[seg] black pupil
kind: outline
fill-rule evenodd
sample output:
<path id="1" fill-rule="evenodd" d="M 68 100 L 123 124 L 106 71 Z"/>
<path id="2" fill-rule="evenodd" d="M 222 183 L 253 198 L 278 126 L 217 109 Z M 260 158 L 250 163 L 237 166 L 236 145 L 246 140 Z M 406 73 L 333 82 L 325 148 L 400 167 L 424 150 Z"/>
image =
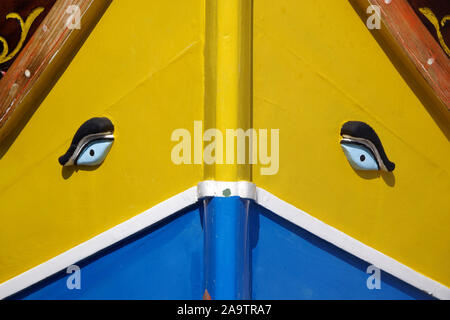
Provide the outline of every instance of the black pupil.
<path id="1" fill-rule="evenodd" d="M 362 155 L 361 154 L 360 159 L 363 163 L 365 161 L 365 157 L 366 156 Z"/>
<path id="2" fill-rule="evenodd" d="M 90 155 L 93 156 L 94 156 L 95 153 L 94 150 L 91 149 L 90 151 Z"/>

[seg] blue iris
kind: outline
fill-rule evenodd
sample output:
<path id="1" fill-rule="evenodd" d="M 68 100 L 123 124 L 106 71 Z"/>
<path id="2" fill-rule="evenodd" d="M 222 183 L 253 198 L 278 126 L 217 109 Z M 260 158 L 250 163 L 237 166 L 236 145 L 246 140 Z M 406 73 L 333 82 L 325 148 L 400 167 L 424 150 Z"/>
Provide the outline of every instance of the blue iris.
<path id="1" fill-rule="evenodd" d="M 371 151 L 367 148 L 363 146 L 358 144 L 346 143 L 341 143 L 341 146 L 346 156 L 352 167 L 356 170 L 366 170 L 364 171 L 373 170 L 379 170 L 379 167 L 375 158 Z"/>
<path id="2" fill-rule="evenodd" d="M 76 161 L 76 165 L 95 166 L 101 164 L 107 155 L 112 146 L 113 140 L 102 139 L 104 140 L 96 140 L 89 143 L 84 149 L 78 157 Z"/>

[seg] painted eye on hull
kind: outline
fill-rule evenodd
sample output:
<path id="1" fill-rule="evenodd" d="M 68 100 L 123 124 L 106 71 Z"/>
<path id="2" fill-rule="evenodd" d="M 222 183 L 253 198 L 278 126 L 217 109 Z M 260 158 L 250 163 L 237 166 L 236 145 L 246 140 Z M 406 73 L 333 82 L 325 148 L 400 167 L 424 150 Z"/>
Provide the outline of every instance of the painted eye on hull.
<path id="1" fill-rule="evenodd" d="M 58 159 L 60 164 L 63 166 L 72 166 L 76 165 L 85 166 L 96 166 L 102 163 L 111 148 L 114 138 L 114 126 L 108 118 L 103 117 L 99 118 L 92 118 L 82 124 L 75 134 L 71 144 L 67 152 Z"/>
<path id="2" fill-rule="evenodd" d="M 76 160 L 76 165 L 93 166 L 97 166 L 103 162 L 112 146 L 113 140 L 101 139 L 103 140 L 98 140 L 90 142 L 80 154 Z"/>
<path id="3" fill-rule="evenodd" d="M 361 145 L 348 143 L 341 143 L 341 146 L 346 156 L 352 167 L 356 170 L 362 170 L 366 171 L 373 170 L 379 170 L 377 162 L 374 156 L 369 149 Z"/>
<path id="4" fill-rule="evenodd" d="M 341 131 L 342 140 L 341 141 L 341 146 L 348 160 L 353 168 L 359 170 L 378 170 L 388 172 L 392 172 L 395 168 L 395 164 L 389 160 L 384 149 L 380 139 L 374 130 L 366 123 L 359 121 L 348 121 L 342 126 Z"/>

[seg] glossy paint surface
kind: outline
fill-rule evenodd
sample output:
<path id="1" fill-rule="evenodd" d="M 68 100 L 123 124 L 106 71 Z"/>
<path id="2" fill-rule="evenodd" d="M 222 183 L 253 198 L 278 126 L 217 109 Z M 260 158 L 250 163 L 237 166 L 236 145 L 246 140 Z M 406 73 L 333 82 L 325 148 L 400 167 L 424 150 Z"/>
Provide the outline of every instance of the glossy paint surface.
<path id="1" fill-rule="evenodd" d="M 413 269 L 445 285 L 450 287 L 450 208 L 448 198 L 450 191 L 450 162 L 449 125 L 441 126 L 442 121 L 431 112 L 435 106 L 420 86 L 405 72 L 404 67 L 378 44 L 374 36 L 378 30 L 371 33 L 362 19 L 348 1 L 255 0 L 254 4 L 253 91 L 253 122 L 254 128 L 280 129 L 280 169 L 273 177 L 260 175 L 261 164 L 253 166 L 253 182 L 276 196 L 371 247 L 391 257 Z M 394 172 L 356 172 L 349 164 L 339 144 L 341 126 L 350 119 L 366 122 L 376 131 L 388 155 L 397 164 Z"/>
<path id="2" fill-rule="evenodd" d="M 10 298 L 17 299 L 202 299 L 205 284 L 212 299 L 241 299 L 245 298 L 260 299 L 431 299 L 428 295 L 383 272 L 380 276 L 380 289 L 368 290 L 367 281 L 372 274 L 367 272 L 368 264 L 286 221 L 260 206 L 237 197 L 210 199 L 205 207 L 191 207 L 177 214 L 156 226 L 152 227 L 77 264 L 80 268 L 80 290 L 66 288 L 71 276 L 64 271 Z"/>
<path id="3" fill-rule="evenodd" d="M 10 146 L 2 145 L 0 156 L 0 283 L 56 256 L 116 225 L 193 186 L 203 179 L 202 165 L 175 165 L 171 160 L 171 150 L 174 145 L 170 140 L 172 131 L 178 128 L 192 128 L 194 120 L 201 120 L 203 116 L 203 56 L 204 12 L 203 1 L 197 0 L 182 1 L 139 1 L 139 11 L 133 1 L 114 1 L 108 8 L 65 72 Z M 61 168 L 57 160 L 65 151 L 80 124 L 94 116 L 107 116 L 116 126 L 114 145 L 104 162 L 97 168 Z"/>
<path id="4" fill-rule="evenodd" d="M 249 223 L 249 200 L 242 199 L 238 197 L 227 197 L 225 198 L 215 197 L 204 201 L 205 258 L 205 286 L 212 299 L 218 300 L 241 299 L 248 299 L 251 297 L 250 292 L 250 268 Z"/>
<path id="5" fill-rule="evenodd" d="M 257 205 L 252 205 L 251 210 L 252 230 L 251 234 L 252 244 L 252 299 L 352 299 L 384 300 L 399 299 L 403 300 L 416 299 L 431 299 L 432 297 L 396 278 L 382 271 L 380 277 L 380 289 L 368 289 L 367 284 L 368 279 L 374 272 L 366 273 L 369 264 L 277 216 L 273 213 Z M 373 283 L 372 279 L 368 282 Z"/>
<path id="6" fill-rule="evenodd" d="M 199 207 L 191 207 L 177 214 L 156 226 L 144 231 L 77 264 L 80 268 L 81 289 L 68 289 L 66 283 L 71 275 L 64 271 L 12 297 L 12 299 L 31 299 L 35 300 L 60 299 L 184 299 L 201 299 L 203 294 L 203 243 L 201 219 Z"/>
<path id="7" fill-rule="evenodd" d="M 203 1 L 191 0 L 171 2 L 142 1 L 140 11 L 132 2 L 114 1 L 66 71 L 12 144 L 0 150 L 0 282 L 7 280 L 85 241 L 207 178 L 233 181 L 248 180 L 332 226 L 423 274 L 446 285 L 450 285 L 450 247 L 448 194 L 450 190 L 448 129 L 440 127 L 430 109 L 432 102 L 383 51 L 349 3 L 336 1 L 255 0 L 253 11 L 253 83 L 249 77 L 248 52 L 247 32 L 249 11 L 236 0 L 230 5 L 218 0 L 206 8 Z M 274 176 L 260 175 L 261 165 L 254 165 L 250 174 L 248 165 L 206 168 L 200 164 L 176 166 L 171 160 L 171 133 L 178 128 L 191 129 L 194 121 L 204 119 L 205 126 L 235 129 L 249 125 L 259 129 L 280 129 L 280 169 Z M 94 170 L 62 170 L 57 162 L 80 123 L 93 116 L 108 116 L 117 127 L 115 145 L 102 165 Z M 344 122 L 355 119 L 367 122 L 378 132 L 387 152 L 397 163 L 395 173 L 360 173 L 351 168 L 339 145 L 339 130 Z M 204 28 L 218 26 L 210 36 Z M 252 87 L 253 101 L 248 101 L 248 93 Z M 238 65 L 246 71 L 240 75 Z M 125 29 L 119 21 L 128 22 Z"/>

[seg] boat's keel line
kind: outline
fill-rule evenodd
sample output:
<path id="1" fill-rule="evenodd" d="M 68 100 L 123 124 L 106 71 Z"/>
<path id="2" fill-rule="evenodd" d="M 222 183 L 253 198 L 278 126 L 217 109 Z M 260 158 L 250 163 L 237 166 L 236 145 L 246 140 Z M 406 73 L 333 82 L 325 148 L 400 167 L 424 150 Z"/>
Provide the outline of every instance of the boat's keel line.
<path id="1" fill-rule="evenodd" d="M 249 209 L 251 200 L 242 198 L 237 196 L 221 197 L 204 198 L 202 202 L 204 211 L 203 219 L 204 249 L 204 269 L 205 289 L 211 298 L 217 300 L 246 300 L 251 299 L 251 265 L 250 261 L 251 253 L 250 241 Z"/>
<path id="2" fill-rule="evenodd" d="M 250 299 L 250 285 L 251 273 L 249 261 L 248 231 L 249 227 L 249 202 L 253 201 L 292 223 L 339 248 L 367 262 L 409 284 L 439 299 L 450 299 L 450 289 L 351 237 L 282 200 L 265 190 L 245 181 L 236 182 L 202 181 L 198 185 L 168 199 L 140 214 L 59 255 L 5 282 L 0 285 L 0 299 L 6 298 L 31 286 L 90 256 L 123 240 L 200 201 L 203 205 L 204 213 L 205 267 L 205 289 L 213 299 Z"/>

